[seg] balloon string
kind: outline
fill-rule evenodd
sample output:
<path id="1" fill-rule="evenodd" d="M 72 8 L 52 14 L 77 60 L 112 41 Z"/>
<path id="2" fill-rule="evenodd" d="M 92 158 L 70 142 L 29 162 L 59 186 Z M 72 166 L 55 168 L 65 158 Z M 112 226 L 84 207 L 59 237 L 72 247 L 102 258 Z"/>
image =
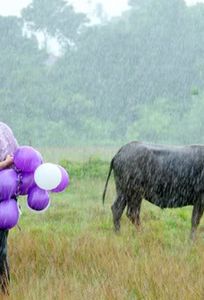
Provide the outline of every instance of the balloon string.
<path id="1" fill-rule="evenodd" d="M 18 172 L 17 187 L 17 191 L 15 195 L 17 198 L 20 194 L 21 187 L 22 181 L 22 176 L 21 172 Z"/>

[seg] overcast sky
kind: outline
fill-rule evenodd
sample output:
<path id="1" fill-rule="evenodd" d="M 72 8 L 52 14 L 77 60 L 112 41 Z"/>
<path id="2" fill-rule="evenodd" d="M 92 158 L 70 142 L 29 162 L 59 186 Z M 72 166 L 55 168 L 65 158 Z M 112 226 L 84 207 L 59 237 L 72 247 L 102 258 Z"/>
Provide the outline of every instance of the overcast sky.
<path id="1" fill-rule="evenodd" d="M 123 10 L 127 9 L 127 4 L 128 0 L 70 0 L 70 1 L 78 11 L 82 11 L 91 13 L 92 10 L 96 3 L 102 3 L 105 11 L 109 16 L 120 15 Z M 3 15 L 20 15 L 20 12 L 22 8 L 26 6 L 33 1 L 29 0 L 0 0 L 0 14 Z M 192 5 L 190 4 L 194 4 L 198 2 L 203 2 L 204 4 L 204 0 L 186 0 L 187 4 Z"/>

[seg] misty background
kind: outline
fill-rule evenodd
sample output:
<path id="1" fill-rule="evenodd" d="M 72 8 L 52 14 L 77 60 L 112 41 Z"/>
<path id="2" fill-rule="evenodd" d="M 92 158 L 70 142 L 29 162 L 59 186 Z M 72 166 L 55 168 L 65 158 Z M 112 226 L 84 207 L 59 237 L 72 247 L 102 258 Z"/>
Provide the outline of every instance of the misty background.
<path id="1" fill-rule="evenodd" d="M 118 145 L 131 140 L 143 140 L 152 142 L 177 144 L 204 143 L 204 4 L 200 3 L 193 6 L 187 6 L 184 0 L 130 0 L 128 9 L 123 12 L 121 16 L 109 17 L 99 2 L 95 7 L 94 19 L 89 19 L 86 14 L 76 12 L 71 5 L 62 0 L 34 0 L 29 6 L 23 9 L 21 16 L 0 16 L 0 120 L 11 126 L 20 144 L 39 146 L 103 145 Z M 51 41 L 54 45 L 55 51 L 51 49 Z"/>

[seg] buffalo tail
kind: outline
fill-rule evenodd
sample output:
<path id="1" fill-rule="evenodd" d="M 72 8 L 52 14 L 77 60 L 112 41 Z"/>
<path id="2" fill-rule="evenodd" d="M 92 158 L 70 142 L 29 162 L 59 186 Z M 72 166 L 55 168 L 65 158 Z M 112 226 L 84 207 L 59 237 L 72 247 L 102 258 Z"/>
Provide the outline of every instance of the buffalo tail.
<path id="1" fill-rule="evenodd" d="M 102 198 L 103 203 L 103 205 L 105 201 L 105 197 L 108 184 L 109 180 L 113 167 L 113 158 L 112 161 L 111 160 L 109 171 L 105 185 Z"/>

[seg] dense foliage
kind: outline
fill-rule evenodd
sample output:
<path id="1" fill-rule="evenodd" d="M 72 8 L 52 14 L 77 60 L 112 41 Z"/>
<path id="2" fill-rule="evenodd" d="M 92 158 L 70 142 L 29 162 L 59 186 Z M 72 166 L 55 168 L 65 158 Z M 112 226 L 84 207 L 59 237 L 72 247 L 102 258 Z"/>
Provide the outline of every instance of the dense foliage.
<path id="1" fill-rule="evenodd" d="M 99 25 L 86 26 L 88 21 L 85 15 L 77 13 L 62 0 L 33 0 L 32 4 L 23 10 L 21 18 L 13 17 L 0 17 L 0 95 L 0 120 L 4 121 L 12 127 L 20 142 L 26 144 L 31 143 L 37 146 L 58 146 L 92 144 L 117 144 L 134 139 L 168 143 L 204 143 L 204 29 L 204 5 L 200 4 L 190 7 L 186 6 L 184 0 L 130 0 L 130 9 L 121 16 L 107 21 L 102 18 Z M 61 45 L 62 55 L 56 58 L 49 51 L 49 37 L 55 37 Z M 44 38 L 44 47 L 39 49 L 36 34 L 40 32 Z M 25 27 L 32 33 L 29 38 L 21 33 Z"/>

